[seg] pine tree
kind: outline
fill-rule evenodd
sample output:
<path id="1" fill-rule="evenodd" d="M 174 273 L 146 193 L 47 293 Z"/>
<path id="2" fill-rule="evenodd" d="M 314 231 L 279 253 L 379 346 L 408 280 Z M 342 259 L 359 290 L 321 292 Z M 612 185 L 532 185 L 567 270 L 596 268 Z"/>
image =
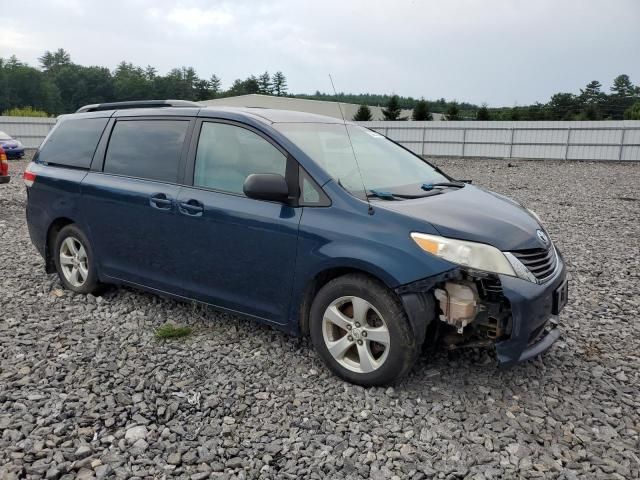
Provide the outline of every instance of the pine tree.
<path id="1" fill-rule="evenodd" d="M 221 87 L 221 79 L 216 75 L 214 74 L 210 77 L 209 82 L 209 89 L 211 94 L 211 98 L 216 98 L 219 93 L 220 93 Z"/>
<path id="2" fill-rule="evenodd" d="M 412 114 L 412 119 L 415 121 L 429 121 L 433 120 L 433 115 L 429 112 L 427 102 L 423 99 L 422 99 L 415 103 Z"/>
<path id="3" fill-rule="evenodd" d="M 486 104 L 483 104 L 478 110 L 476 114 L 476 120 L 481 121 L 486 121 L 490 120 L 490 114 Z"/>
<path id="4" fill-rule="evenodd" d="M 456 101 L 452 102 L 451 102 L 446 111 L 446 119 L 452 121 L 461 120 L 460 114 L 460 110 L 458 105 Z"/>
<path id="5" fill-rule="evenodd" d="M 627 97 L 632 96 L 636 93 L 636 89 L 631 82 L 629 76 L 625 74 L 621 74 L 614 79 L 613 85 L 610 89 L 613 93 L 613 95 L 620 97 Z"/>
<path id="6" fill-rule="evenodd" d="M 372 114 L 370 108 L 366 105 L 361 105 L 358 109 L 356 113 L 353 118 L 353 121 L 371 121 L 372 119 Z"/>
<path id="7" fill-rule="evenodd" d="M 287 90 L 287 85 L 286 78 L 282 72 L 278 71 L 272 76 L 273 93 L 278 96 L 286 96 Z"/>
<path id="8" fill-rule="evenodd" d="M 267 70 L 258 77 L 259 92 L 260 94 L 269 95 L 273 94 L 273 86 L 270 75 Z"/>
<path id="9" fill-rule="evenodd" d="M 604 95 L 601 91 L 602 84 L 597 80 L 593 80 L 586 85 L 585 89 L 580 89 L 580 99 L 583 103 L 588 104 L 596 104 L 600 103 L 604 99 Z"/>
<path id="10" fill-rule="evenodd" d="M 392 121 L 398 120 L 401 113 L 401 109 L 399 105 L 399 99 L 397 95 L 393 95 L 390 99 L 387 105 L 387 108 L 382 110 L 383 115 L 385 120 Z"/>

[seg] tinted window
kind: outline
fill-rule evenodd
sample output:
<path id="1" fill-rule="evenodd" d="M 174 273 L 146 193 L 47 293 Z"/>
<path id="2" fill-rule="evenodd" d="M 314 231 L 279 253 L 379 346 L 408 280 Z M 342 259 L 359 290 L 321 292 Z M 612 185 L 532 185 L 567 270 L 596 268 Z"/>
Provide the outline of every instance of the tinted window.
<path id="1" fill-rule="evenodd" d="M 254 173 L 276 173 L 284 176 L 286 168 L 286 156 L 266 140 L 252 131 L 232 125 L 215 123 L 203 123 L 199 140 L 196 158 L 194 178 L 194 185 L 234 193 L 243 194 L 243 185 L 247 176 Z"/>
<path id="2" fill-rule="evenodd" d="M 89 168 L 98 142 L 107 123 L 108 118 L 93 118 L 89 119 L 73 119 L 62 121 L 51 134 L 41 148 L 38 157 L 39 162 L 82 168 Z"/>
<path id="3" fill-rule="evenodd" d="M 299 169 L 299 185 L 300 191 L 299 204 L 305 206 L 327 206 L 331 204 L 328 198 L 312 179 L 310 175 L 300 167 Z"/>
<path id="4" fill-rule="evenodd" d="M 180 158 L 189 121 L 179 120 L 132 120 L 130 121 L 118 121 L 112 131 L 105 159 L 104 172 L 161 181 L 176 182 Z"/>

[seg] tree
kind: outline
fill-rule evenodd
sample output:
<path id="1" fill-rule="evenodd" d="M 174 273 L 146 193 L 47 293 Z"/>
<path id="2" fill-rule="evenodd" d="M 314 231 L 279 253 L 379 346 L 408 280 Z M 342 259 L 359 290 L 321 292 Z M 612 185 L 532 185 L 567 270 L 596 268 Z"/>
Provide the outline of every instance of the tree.
<path id="1" fill-rule="evenodd" d="M 576 95 L 569 93 L 556 93 L 551 98 L 548 104 L 550 111 L 552 120 L 569 120 L 573 119 L 580 109 L 580 102 Z"/>
<path id="2" fill-rule="evenodd" d="M 613 93 L 613 95 L 620 97 L 627 97 L 632 96 L 636 93 L 636 89 L 631 82 L 629 76 L 625 74 L 621 74 L 614 79 L 613 85 L 610 89 Z"/>
<path id="3" fill-rule="evenodd" d="M 44 71 L 50 71 L 63 66 L 71 65 L 71 59 L 70 54 L 60 47 L 59 49 L 54 52 L 47 51 L 38 59 Z"/>
<path id="4" fill-rule="evenodd" d="M 433 116 L 429 111 L 427 103 L 424 99 L 420 99 L 415 105 L 413 109 L 412 116 L 413 121 L 429 121 L 433 120 Z"/>
<path id="5" fill-rule="evenodd" d="M 258 77 L 258 85 L 260 94 L 269 95 L 273 94 L 273 86 L 269 72 L 266 71 Z"/>
<path id="6" fill-rule="evenodd" d="M 602 114 L 600 110 L 596 104 L 589 103 L 582 111 L 578 117 L 579 120 L 587 120 L 591 121 L 596 120 L 602 120 Z"/>
<path id="7" fill-rule="evenodd" d="M 360 106 L 357 111 L 353 118 L 353 121 L 371 121 L 372 119 L 372 114 L 370 108 L 366 105 L 360 105 Z"/>
<path id="8" fill-rule="evenodd" d="M 211 98 L 215 98 L 217 97 L 221 90 L 221 79 L 214 74 L 210 77 L 209 82 L 209 87 L 211 95 Z"/>
<path id="9" fill-rule="evenodd" d="M 605 96 L 601 90 L 602 85 L 599 81 L 593 80 L 586 85 L 585 89 L 580 89 L 580 99 L 583 103 L 588 104 L 599 104 L 603 100 Z"/>
<path id="10" fill-rule="evenodd" d="M 476 120 L 481 121 L 486 121 L 490 120 L 490 114 L 486 104 L 485 102 L 478 110 L 476 114 Z"/>
<path id="11" fill-rule="evenodd" d="M 458 104 L 454 101 L 455 102 L 451 102 L 445 113 L 447 120 L 454 121 L 461 120 L 460 111 Z"/>
<path id="12" fill-rule="evenodd" d="M 640 101 L 636 101 L 635 103 L 624 112 L 624 119 L 627 120 L 640 120 Z"/>
<path id="13" fill-rule="evenodd" d="M 278 96 L 286 96 L 287 90 L 287 83 L 286 78 L 282 72 L 278 71 L 272 76 L 273 93 Z"/>
<path id="14" fill-rule="evenodd" d="M 383 115 L 385 120 L 392 121 L 398 120 L 401 113 L 401 108 L 399 104 L 399 99 L 397 95 L 393 95 L 389 100 L 388 105 L 387 103 L 387 108 L 382 110 Z"/>

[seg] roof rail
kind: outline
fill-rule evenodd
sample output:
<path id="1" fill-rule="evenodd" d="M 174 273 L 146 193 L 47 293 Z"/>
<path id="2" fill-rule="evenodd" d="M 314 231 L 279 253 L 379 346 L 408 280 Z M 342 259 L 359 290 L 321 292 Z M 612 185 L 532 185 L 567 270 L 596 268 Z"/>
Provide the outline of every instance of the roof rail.
<path id="1" fill-rule="evenodd" d="M 86 105 L 78 109 L 75 113 L 91 112 L 109 110 L 131 109 L 138 108 L 150 108 L 173 107 L 193 107 L 200 108 L 203 106 L 194 102 L 183 100 L 138 100 L 134 101 L 116 102 Z"/>

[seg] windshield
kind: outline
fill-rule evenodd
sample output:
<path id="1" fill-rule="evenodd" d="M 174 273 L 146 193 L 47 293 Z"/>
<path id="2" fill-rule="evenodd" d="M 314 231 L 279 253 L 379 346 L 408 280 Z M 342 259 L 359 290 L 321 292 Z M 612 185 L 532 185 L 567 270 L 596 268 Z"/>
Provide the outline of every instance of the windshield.
<path id="1" fill-rule="evenodd" d="M 367 191 L 383 191 L 395 193 L 399 191 L 420 191 L 421 185 L 448 181 L 449 179 L 438 172 L 426 162 L 375 132 L 356 125 L 308 123 L 282 123 L 273 125 L 323 168 L 346 189 L 360 197 L 364 196 L 363 183 Z M 357 165 L 354 157 L 354 150 L 357 157 Z M 353 146 L 353 151 L 349 139 L 349 135 Z M 350 129 L 348 136 L 346 128 Z M 362 176 L 358 170 L 359 165 Z"/>
<path id="2" fill-rule="evenodd" d="M 4 132 L 0 131 L 0 140 L 11 140 L 12 138 Z"/>

